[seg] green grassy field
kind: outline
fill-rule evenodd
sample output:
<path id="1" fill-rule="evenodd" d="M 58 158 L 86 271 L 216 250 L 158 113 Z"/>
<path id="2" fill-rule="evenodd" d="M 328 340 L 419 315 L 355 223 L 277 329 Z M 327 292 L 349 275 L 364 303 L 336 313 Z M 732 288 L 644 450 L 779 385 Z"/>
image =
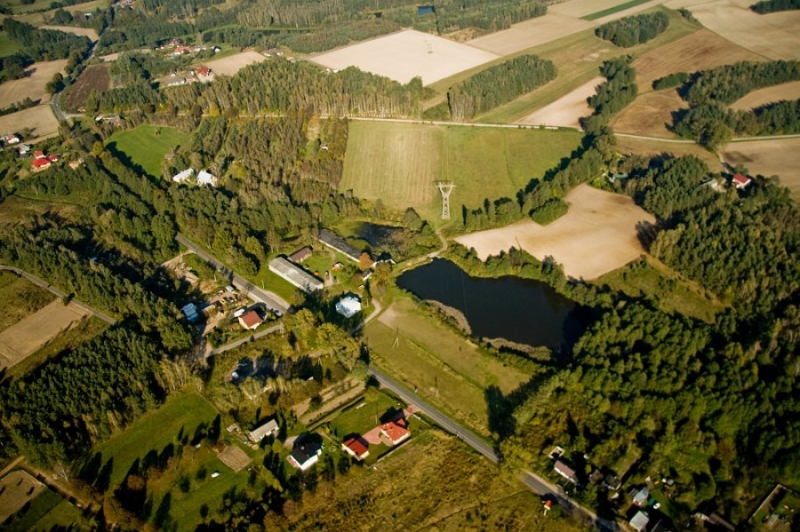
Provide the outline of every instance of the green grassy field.
<path id="1" fill-rule="evenodd" d="M 194 393 L 185 393 L 172 398 L 158 409 L 142 416 L 121 433 L 95 448 L 94 451 L 102 454 L 102 460 L 104 464 L 109 458 L 113 458 L 113 470 L 110 484 L 111 488 L 121 483 L 136 458 L 143 458 L 151 449 L 159 452 L 170 443 L 174 443 L 180 431 L 192 438 L 197 427 L 202 423 L 210 424 L 219 412 L 205 399 Z"/>
<path id="2" fill-rule="evenodd" d="M 0 57 L 5 57 L 10 55 L 18 51 L 21 47 L 15 42 L 10 40 L 7 36 L 6 32 L 0 30 Z"/>
<path id="3" fill-rule="evenodd" d="M 409 298 L 401 298 L 385 311 L 381 318 L 370 323 L 365 329 L 365 336 L 373 362 L 404 382 L 422 397 L 469 424 L 474 429 L 488 436 L 487 411 L 485 391 L 490 385 L 497 385 L 506 395 L 531 377 L 518 369 L 505 365 L 497 359 L 480 351 L 472 344 L 434 318 L 430 317 Z"/>
<path id="4" fill-rule="evenodd" d="M 10 272 L 0 270 L 0 331 L 5 329 L 39 310 L 53 301 L 56 297 L 49 292 Z"/>
<path id="5" fill-rule="evenodd" d="M 631 48 L 620 48 L 595 36 L 593 28 L 548 43 L 525 50 L 519 53 L 532 53 L 552 61 L 558 69 L 558 76 L 554 81 L 478 117 L 478 122 L 489 123 L 511 123 L 524 117 L 536 110 L 555 101 L 599 75 L 599 68 L 603 61 L 616 57 L 629 54 L 635 57 L 681 38 L 701 29 L 701 25 L 686 20 L 678 12 L 661 7 L 657 7 L 646 12 L 660 10 L 668 15 L 670 22 L 666 31 L 651 41 Z M 445 83 L 441 86 L 437 85 L 439 91 L 453 83 L 449 79 L 437 83 Z"/>
<path id="6" fill-rule="evenodd" d="M 133 129 L 117 132 L 108 139 L 106 143 L 107 148 L 127 156 L 132 164 L 138 166 L 150 175 L 156 177 L 162 176 L 161 163 L 167 153 L 179 145 L 183 145 L 189 142 L 190 135 L 173 128 L 160 126 L 146 125 L 141 125 Z"/>
<path id="7" fill-rule="evenodd" d="M 581 17 L 582 19 L 591 21 L 611 15 L 637 6 L 650 1 L 651 0 L 632 0 L 622 4 Z"/>
<path id="8" fill-rule="evenodd" d="M 348 435 L 355 433 L 362 435 L 376 426 L 380 422 L 380 418 L 388 411 L 393 408 L 397 408 L 397 401 L 382 393 L 378 392 L 373 394 L 368 394 L 360 401 L 355 405 L 346 410 L 330 423 L 331 429 L 335 428 L 339 439 L 343 439 Z"/>
<path id="9" fill-rule="evenodd" d="M 615 290 L 621 291 L 633 297 L 643 295 L 655 301 L 664 312 L 677 313 L 710 322 L 714 321 L 716 314 L 726 308 L 713 295 L 704 290 L 695 282 L 685 279 L 665 265 L 652 258 L 648 258 L 644 263 L 637 261 L 596 279 L 593 283 L 599 286 L 607 285 Z"/>
<path id="10" fill-rule="evenodd" d="M 485 198 L 512 197 L 533 178 L 540 177 L 579 145 L 580 132 L 566 130 L 552 131 L 505 128 L 491 128 L 355 121 L 351 123 L 341 191 L 352 189 L 356 196 L 373 201 L 380 199 L 386 207 L 401 211 L 413 206 L 423 218 L 439 224 L 441 212 L 441 199 L 435 181 L 453 181 L 457 186 L 451 197 L 451 219 L 459 219 L 462 204 L 474 208 L 482 205 Z"/>

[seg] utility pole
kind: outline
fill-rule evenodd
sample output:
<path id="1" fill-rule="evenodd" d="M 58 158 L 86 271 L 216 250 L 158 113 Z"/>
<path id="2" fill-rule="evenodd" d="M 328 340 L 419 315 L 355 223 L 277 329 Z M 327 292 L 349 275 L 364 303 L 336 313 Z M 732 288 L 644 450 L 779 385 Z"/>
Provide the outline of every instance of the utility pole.
<path id="1" fill-rule="evenodd" d="M 442 209 L 441 220 L 450 220 L 450 206 L 449 199 L 452 192 L 456 185 L 451 182 L 438 182 L 436 185 L 440 192 L 442 196 Z"/>

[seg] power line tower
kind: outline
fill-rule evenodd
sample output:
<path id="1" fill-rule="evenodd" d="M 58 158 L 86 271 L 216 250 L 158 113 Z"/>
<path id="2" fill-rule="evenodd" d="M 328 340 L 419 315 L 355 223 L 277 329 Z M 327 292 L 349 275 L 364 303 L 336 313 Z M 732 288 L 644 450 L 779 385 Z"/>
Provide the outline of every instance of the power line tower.
<path id="1" fill-rule="evenodd" d="M 442 214 L 441 216 L 442 220 L 450 220 L 450 202 L 449 204 L 450 195 L 455 186 L 452 182 L 438 182 L 437 186 L 442 196 Z"/>

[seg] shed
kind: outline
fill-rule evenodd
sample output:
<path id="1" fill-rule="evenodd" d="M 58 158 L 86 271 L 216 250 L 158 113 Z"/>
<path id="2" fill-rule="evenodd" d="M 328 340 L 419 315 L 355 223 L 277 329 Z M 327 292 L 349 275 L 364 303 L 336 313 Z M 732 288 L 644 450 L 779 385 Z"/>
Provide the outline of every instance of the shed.
<path id="1" fill-rule="evenodd" d="M 278 257 L 269 262 L 269 269 L 293 285 L 308 293 L 322 290 L 324 283 L 320 280 L 287 259 L 283 257 Z"/>
<path id="2" fill-rule="evenodd" d="M 190 177 L 194 175 L 194 169 L 188 168 L 174 175 L 172 178 L 173 181 L 179 183 L 186 181 Z"/>
<path id="3" fill-rule="evenodd" d="M 358 262 L 363 251 L 349 243 L 342 237 L 326 229 L 321 229 L 318 240 L 328 247 L 340 252 L 353 261 Z"/>
<path id="4" fill-rule="evenodd" d="M 272 419 L 253 430 L 249 434 L 252 441 L 256 443 L 260 441 L 267 436 L 273 436 L 277 435 L 280 427 L 275 419 Z"/>
<path id="5" fill-rule="evenodd" d="M 647 487 L 643 487 L 634 495 L 633 500 L 634 504 L 641 507 L 646 505 L 650 495 L 649 489 Z"/>
<path id="6" fill-rule="evenodd" d="M 291 262 L 297 263 L 301 263 L 312 255 L 312 248 L 309 246 L 304 246 L 294 252 L 288 257 Z"/>

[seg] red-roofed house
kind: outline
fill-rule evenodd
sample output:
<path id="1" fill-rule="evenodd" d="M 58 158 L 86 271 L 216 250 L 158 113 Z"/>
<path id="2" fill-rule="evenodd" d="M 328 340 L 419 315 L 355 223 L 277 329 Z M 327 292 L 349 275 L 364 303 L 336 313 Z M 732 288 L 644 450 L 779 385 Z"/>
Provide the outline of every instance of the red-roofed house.
<path id="1" fill-rule="evenodd" d="M 37 159 L 42 159 L 46 158 L 46 157 L 43 151 L 39 150 L 34 152 L 34 158 Z"/>
<path id="2" fill-rule="evenodd" d="M 383 436 L 391 442 L 391 445 L 396 445 L 410 437 L 410 433 L 407 427 L 407 422 L 403 417 L 398 419 L 381 425 L 380 433 Z"/>
<path id="3" fill-rule="evenodd" d="M 52 156 L 51 154 L 48 158 L 49 161 L 54 163 L 58 161 L 60 158 L 58 155 L 54 154 Z"/>
<path id="4" fill-rule="evenodd" d="M 749 186 L 752 181 L 750 178 L 742 174 L 737 173 L 733 177 L 732 181 L 736 189 L 742 190 Z"/>
<path id="5" fill-rule="evenodd" d="M 250 310 L 241 315 L 238 319 L 241 326 L 247 330 L 253 330 L 257 328 L 262 322 L 261 317 L 254 310 Z"/>
<path id="6" fill-rule="evenodd" d="M 195 70 L 196 74 L 199 76 L 206 77 L 210 75 L 211 73 L 211 69 L 204 65 L 199 65 Z"/>
<path id="7" fill-rule="evenodd" d="M 342 448 L 343 450 L 352 456 L 357 460 L 361 461 L 369 455 L 368 443 L 360 437 L 352 437 L 344 441 Z"/>
<path id="8" fill-rule="evenodd" d="M 34 172 L 45 170 L 51 166 L 51 162 L 46 158 L 36 158 L 32 163 L 31 167 Z"/>

